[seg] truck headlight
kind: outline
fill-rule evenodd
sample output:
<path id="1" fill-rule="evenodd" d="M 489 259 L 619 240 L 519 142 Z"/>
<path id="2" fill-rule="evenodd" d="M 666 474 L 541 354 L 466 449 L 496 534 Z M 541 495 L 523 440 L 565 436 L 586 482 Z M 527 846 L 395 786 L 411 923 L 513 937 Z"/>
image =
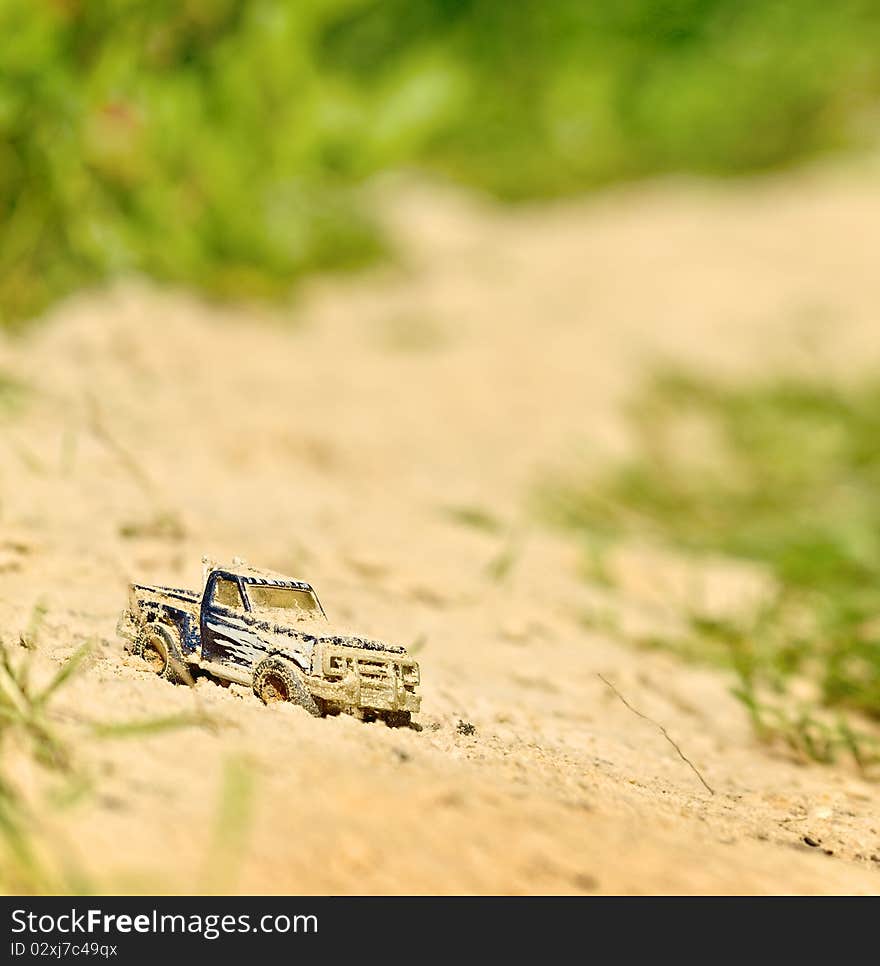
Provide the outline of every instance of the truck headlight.
<path id="1" fill-rule="evenodd" d="M 321 667 L 324 675 L 329 678 L 336 679 L 343 677 L 347 670 L 349 663 L 345 655 L 336 652 L 328 647 L 323 650 Z"/>
<path id="2" fill-rule="evenodd" d="M 415 663 L 411 664 L 405 665 L 402 666 L 402 679 L 405 684 L 412 685 L 418 685 L 420 681 L 419 666 Z"/>

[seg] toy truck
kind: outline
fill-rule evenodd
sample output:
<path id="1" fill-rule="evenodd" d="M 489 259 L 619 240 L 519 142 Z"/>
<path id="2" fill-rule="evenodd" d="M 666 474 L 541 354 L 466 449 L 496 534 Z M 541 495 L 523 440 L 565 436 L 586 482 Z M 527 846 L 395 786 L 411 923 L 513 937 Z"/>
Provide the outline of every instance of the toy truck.
<path id="1" fill-rule="evenodd" d="M 364 720 L 383 719 L 390 727 L 407 727 L 420 706 L 418 664 L 407 655 L 404 647 L 334 631 L 311 584 L 252 568 L 236 559 L 231 567 L 205 562 L 203 592 L 133 583 L 130 587 L 128 608 L 121 614 L 117 630 L 128 641 L 128 650 L 145 662 L 157 675 L 174 683 L 191 683 L 196 674 L 208 674 L 222 684 L 237 683 L 248 687 L 267 704 L 284 700 L 299 705 L 314 715 L 350 713 Z"/>

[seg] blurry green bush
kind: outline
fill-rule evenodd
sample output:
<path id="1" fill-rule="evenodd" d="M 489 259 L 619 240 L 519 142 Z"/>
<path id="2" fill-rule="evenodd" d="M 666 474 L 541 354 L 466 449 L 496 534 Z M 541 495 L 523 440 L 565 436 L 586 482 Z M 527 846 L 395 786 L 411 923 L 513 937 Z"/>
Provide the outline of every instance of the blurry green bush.
<path id="1" fill-rule="evenodd" d="M 0 324 L 26 318 L 75 286 L 128 270 L 188 283 L 218 294 L 269 295 L 286 291 L 297 274 L 358 263 L 381 251 L 381 240 L 357 196 L 358 182 L 384 167 L 415 163 L 511 199 L 562 194 L 607 181 L 667 170 L 734 172 L 762 167 L 865 137 L 880 89 L 880 2 L 874 0 L 631 0 L 595 4 L 581 0 L 177 0 L 0 0 Z"/>

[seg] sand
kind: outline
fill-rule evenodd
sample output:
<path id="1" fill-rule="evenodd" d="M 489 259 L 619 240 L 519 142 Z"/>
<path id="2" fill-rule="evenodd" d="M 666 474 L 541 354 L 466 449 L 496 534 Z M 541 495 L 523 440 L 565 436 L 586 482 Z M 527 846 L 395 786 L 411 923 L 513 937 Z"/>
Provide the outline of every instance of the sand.
<path id="1" fill-rule="evenodd" d="M 36 674 L 48 675 L 86 639 L 96 642 L 86 669 L 56 698 L 60 726 L 91 789 L 63 809 L 43 804 L 47 780 L 18 763 L 15 768 L 59 854 L 68 855 L 99 891 L 292 893 L 875 893 L 880 890 L 879 790 L 848 767 L 803 763 L 757 741 L 724 673 L 640 649 L 585 625 L 584 614 L 607 605 L 639 627 L 672 619 L 682 594 L 681 563 L 655 554 L 622 553 L 614 591 L 585 581 L 575 544 L 535 519 L 529 494 L 560 467 L 597 471 L 628 449 L 624 404 L 656 364 L 672 362 L 735 378 L 786 368 L 848 376 L 880 362 L 877 258 L 880 247 L 880 181 L 868 163 L 724 185 L 667 181 L 619 190 L 580 202 L 505 211 L 441 187 L 392 178 L 375 189 L 402 260 L 365 276 L 314 281 L 285 309 L 220 308 L 134 280 L 70 300 L 22 339 L 0 341 L 0 367 L 33 387 L 24 408 L 0 421 L 0 635 L 14 642 L 40 600 L 48 609 L 38 640 Z M 295 707 L 265 708 L 243 689 L 200 680 L 194 689 L 165 684 L 125 655 L 113 629 L 130 580 L 197 587 L 203 555 L 246 560 L 314 583 L 330 617 L 375 637 L 414 646 L 423 671 L 421 730 L 395 730 L 345 717 L 317 720 Z M 206 715 L 212 724 L 124 739 L 96 738 L 84 721 L 123 722 L 180 714 Z M 627 710 L 600 673 L 636 708 L 663 724 L 711 789 L 711 793 L 653 724 Z M 499 522 L 495 529 L 467 526 L 449 509 L 476 507 Z M 721 580 L 721 598 L 734 586 L 707 563 L 684 582 Z M 223 795 L 224 775 L 242 775 L 249 791 Z"/>

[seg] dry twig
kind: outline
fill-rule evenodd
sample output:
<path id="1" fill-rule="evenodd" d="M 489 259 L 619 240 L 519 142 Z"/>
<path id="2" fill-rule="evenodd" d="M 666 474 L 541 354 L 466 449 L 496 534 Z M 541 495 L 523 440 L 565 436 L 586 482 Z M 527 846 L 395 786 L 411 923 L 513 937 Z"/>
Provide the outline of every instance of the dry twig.
<path id="1" fill-rule="evenodd" d="M 599 672 L 598 677 L 615 693 L 620 700 L 632 713 L 654 725 L 672 746 L 680 757 L 691 769 L 705 788 L 714 796 L 714 791 L 693 763 L 683 752 L 680 747 L 671 737 L 664 726 L 652 718 L 633 707 L 613 684 Z"/>

